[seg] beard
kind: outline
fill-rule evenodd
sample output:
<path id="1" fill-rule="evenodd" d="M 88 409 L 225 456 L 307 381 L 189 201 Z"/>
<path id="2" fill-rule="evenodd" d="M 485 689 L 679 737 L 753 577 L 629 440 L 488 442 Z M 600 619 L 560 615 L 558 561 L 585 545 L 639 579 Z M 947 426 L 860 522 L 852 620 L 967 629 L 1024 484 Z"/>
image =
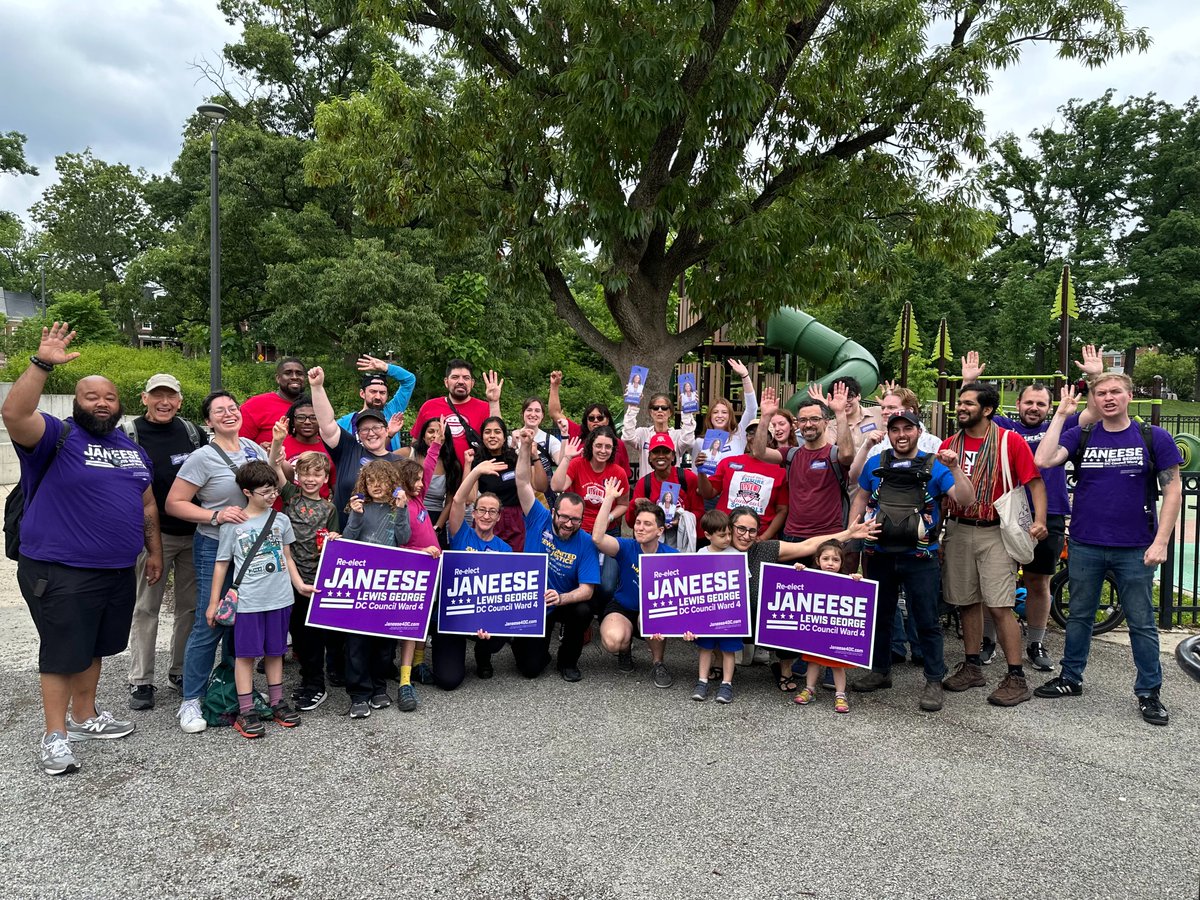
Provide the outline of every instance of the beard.
<path id="1" fill-rule="evenodd" d="M 90 434 L 100 437 L 106 436 L 115 430 L 124 414 L 123 405 L 119 402 L 112 415 L 107 418 L 99 418 L 84 410 L 76 399 L 73 404 L 73 419 L 78 425 Z"/>

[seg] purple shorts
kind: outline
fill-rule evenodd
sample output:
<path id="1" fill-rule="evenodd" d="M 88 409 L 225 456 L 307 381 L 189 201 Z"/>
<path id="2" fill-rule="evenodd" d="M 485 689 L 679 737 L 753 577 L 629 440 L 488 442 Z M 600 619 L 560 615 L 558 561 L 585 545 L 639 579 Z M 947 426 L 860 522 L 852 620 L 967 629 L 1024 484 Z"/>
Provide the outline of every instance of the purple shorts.
<path id="1" fill-rule="evenodd" d="M 719 650 L 723 652 L 737 653 L 743 649 L 744 638 L 711 637 L 713 638 L 696 638 L 695 642 L 698 647 L 707 650 Z"/>
<path id="2" fill-rule="evenodd" d="M 263 612 L 238 612 L 233 625 L 234 641 L 234 656 L 238 658 L 281 657 L 286 655 L 291 606 Z"/>

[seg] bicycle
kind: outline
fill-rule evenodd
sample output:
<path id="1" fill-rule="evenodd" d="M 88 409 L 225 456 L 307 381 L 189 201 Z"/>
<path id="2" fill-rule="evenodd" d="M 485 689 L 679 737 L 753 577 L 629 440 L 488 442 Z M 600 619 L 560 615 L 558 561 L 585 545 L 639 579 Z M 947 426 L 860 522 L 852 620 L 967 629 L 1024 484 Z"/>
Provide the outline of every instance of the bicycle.
<path id="1" fill-rule="evenodd" d="M 1105 574 L 1092 635 L 1108 633 L 1124 621 L 1125 613 L 1121 605 L 1115 581 L 1109 573 Z M 1059 626 L 1065 628 L 1069 615 L 1069 571 L 1068 546 L 1065 541 L 1060 555 L 1058 568 L 1050 582 L 1051 599 L 1050 615 Z"/>

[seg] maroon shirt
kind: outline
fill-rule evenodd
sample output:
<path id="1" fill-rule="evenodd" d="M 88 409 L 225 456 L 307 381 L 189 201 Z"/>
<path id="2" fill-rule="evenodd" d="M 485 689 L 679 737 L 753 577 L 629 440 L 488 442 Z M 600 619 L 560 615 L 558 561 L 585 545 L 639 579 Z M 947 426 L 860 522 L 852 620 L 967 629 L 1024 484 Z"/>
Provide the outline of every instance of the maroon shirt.
<path id="1" fill-rule="evenodd" d="M 784 527 L 784 534 L 790 537 L 808 538 L 840 531 L 845 527 L 844 493 L 839 475 L 841 468 L 836 459 L 838 451 L 836 445 L 828 445 L 817 450 L 809 450 L 803 446 L 789 448 L 785 460 L 789 498 L 788 514 Z"/>

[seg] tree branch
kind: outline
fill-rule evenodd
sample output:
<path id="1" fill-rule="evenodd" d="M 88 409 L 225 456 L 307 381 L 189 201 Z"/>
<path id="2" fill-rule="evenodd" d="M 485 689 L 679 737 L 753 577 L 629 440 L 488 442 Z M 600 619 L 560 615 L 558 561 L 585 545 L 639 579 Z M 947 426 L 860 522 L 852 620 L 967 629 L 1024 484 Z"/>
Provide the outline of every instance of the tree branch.
<path id="1" fill-rule="evenodd" d="M 611 355 L 616 349 L 618 345 L 603 335 L 587 317 L 576 301 L 559 266 L 552 263 L 540 263 L 539 268 L 546 282 L 557 312 L 577 333 L 586 344 L 602 356 Z"/>

